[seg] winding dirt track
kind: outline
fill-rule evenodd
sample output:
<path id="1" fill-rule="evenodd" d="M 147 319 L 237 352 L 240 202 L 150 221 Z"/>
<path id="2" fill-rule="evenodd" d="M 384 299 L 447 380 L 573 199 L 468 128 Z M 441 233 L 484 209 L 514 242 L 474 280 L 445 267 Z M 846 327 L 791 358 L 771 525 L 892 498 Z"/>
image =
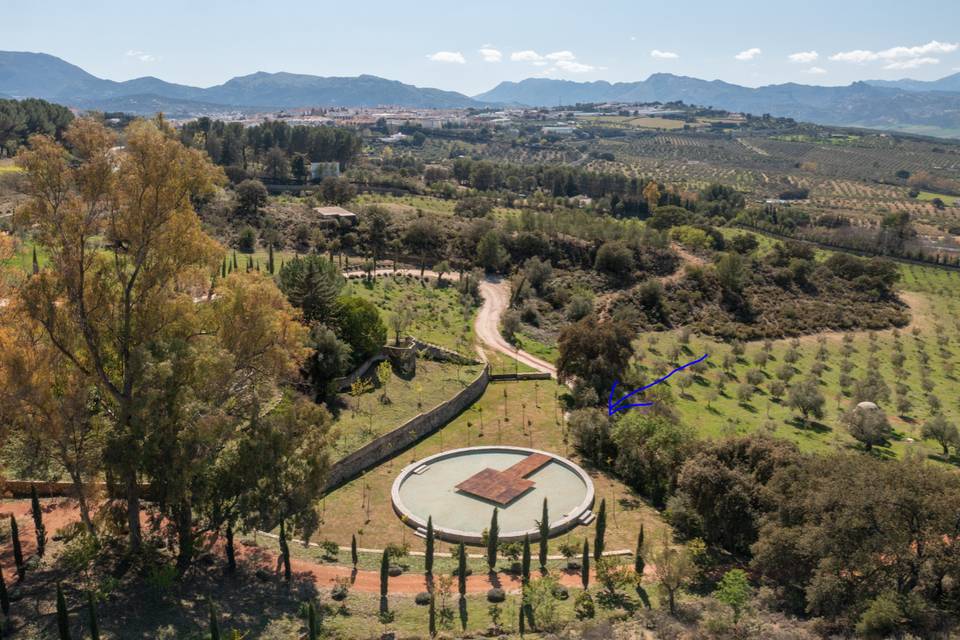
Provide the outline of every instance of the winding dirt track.
<path id="1" fill-rule="evenodd" d="M 522 350 L 518 350 L 507 342 L 500 333 L 499 328 L 501 316 L 509 306 L 510 292 L 510 284 L 495 277 L 488 277 L 480 285 L 480 291 L 484 301 L 475 321 L 475 331 L 478 338 L 484 345 L 519 361 L 541 372 L 548 373 L 555 378 L 557 374 L 556 368 L 550 363 Z"/>

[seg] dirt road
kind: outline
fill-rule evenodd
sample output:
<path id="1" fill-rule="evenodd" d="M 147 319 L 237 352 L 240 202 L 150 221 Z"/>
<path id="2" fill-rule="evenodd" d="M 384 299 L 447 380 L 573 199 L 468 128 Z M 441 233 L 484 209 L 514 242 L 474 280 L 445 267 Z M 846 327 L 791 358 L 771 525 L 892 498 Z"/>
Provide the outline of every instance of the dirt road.
<path id="1" fill-rule="evenodd" d="M 503 338 L 499 330 L 499 325 L 501 317 L 508 307 L 510 298 L 510 284 L 497 277 L 488 277 L 480 285 L 480 291 L 484 301 L 475 321 L 475 331 L 478 339 L 487 347 L 517 360 L 541 372 L 549 373 L 552 377 L 556 378 L 556 368 L 550 363 L 524 351 L 518 350 Z"/>

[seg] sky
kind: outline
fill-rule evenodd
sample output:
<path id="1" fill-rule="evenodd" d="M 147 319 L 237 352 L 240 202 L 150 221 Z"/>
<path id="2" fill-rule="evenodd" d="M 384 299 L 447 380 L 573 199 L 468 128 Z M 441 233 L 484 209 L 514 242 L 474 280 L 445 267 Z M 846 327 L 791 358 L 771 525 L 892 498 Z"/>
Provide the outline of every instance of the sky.
<path id="1" fill-rule="evenodd" d="M 244 0 L 168 0 L 148 3 L 137 0 L 1 0 L 0 50 L 45 52 L 62 58 L 97 76 L 117 80 L 151 75 L 173 82 L 205 87 L 257 71 L 283 71 L 328 76 L 372 75 L 474 95 L 505 81 L 541 76 L 577 80 L 636 81 L 660 71 L 753 86 L 789 82 L 836 85 L 867 79 L 936 79 L 960 71 L 960 3 L 955 0 L 807 0 L 801 3 L 772 0 L 688 0 L 684 2 L 528 0 L 472 2 L 297 1 L 269 3 Z"/>

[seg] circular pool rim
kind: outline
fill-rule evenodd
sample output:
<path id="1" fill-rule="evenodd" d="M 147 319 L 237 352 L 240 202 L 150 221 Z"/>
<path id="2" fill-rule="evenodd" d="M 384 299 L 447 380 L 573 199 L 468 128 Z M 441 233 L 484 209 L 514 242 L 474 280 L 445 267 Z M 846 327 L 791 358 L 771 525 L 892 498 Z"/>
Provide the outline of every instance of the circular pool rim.
<path id="1" fill-rule="evenodd" d="M 460 448 L 446 451 L 420 459 L 403 468 L 394 481 L 391 488 L 391 498 L 393 509 L 403 523 L 414 529 L 426 529 L 427 522 L 414 514 L 403 502 L 400 496 L 400 489 L 406 479 L 418 468 L 424 465 L 461 455 L 475 453 L 498 452 L 540 454 L 550 457 L 552 462 L 559 464 L 579 477 L 585 486 L 585 496 L 581 503 L 562 518 L 550 524 L 549 537 L 553 537 L 577 526 L 591 511 L 595 498 L 594 484 L 588 474 L 579 466 L 568 459 L 551 452 L 529 448 L 501 445 L 491 445 Z M 437 538 L 449 541 L 476 544 L 482 544 L 483 531 L 466 531 L 445 527 L 441 523 L 433 522 L 434 532 Z M 500 541 L 507 542 L 519 541 L 529 534 L 531 541 L 539 540 L 540 534 L 539 529 L 535 527 L 527 530 L 501 531 L 499 537 Z"/>

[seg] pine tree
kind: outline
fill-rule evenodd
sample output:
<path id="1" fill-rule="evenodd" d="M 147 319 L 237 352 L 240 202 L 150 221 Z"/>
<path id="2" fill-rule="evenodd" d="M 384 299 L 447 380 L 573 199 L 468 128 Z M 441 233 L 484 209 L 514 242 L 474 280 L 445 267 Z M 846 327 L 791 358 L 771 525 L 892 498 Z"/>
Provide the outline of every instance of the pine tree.
<path id="1" fill-rule="evenodd" d="M 60 640 L 71 640 L 69 616 L 64 596 L 61 585 L 58 583 L 57 587 L 56 604 L 57 622 Z"/>
<path id="2" fill-rule="evenodd" d="M 432 516 L 428 516 L 428 520 L 426 532 L 425 553 L 425 571 L 427 575 L 432 575 L 433 571 L 434 553 L 434 531 L 432 523 Z"/>
<path id="3" fill-rule="evenodd" d="M 490 572 L 494 572 L 496 565 L 499 540 L 498 509 L 494 508 L 488 533 L 487 542 L 487 563 Z"/>
<path id="4" fill-rule="evenodd" d="M 386 548 L 382 555 L 380 570 L 380 594 L 382 598 L 386 597 L 388 593 L 389 567 L 389 558 Z"/>
<path id="5" fill-rule="evenodd" d="M 351 558 L 354 569 L 356 569 L 358 564 L 358 556 L 356 536 L 354 533 L 351 540 Z"/>
<path id="6" fill-rule="evenodd" d="M 308 640 L 318 640 L 318 627 L 315 607 L 312 601 L 308 603 Z"/>
<path id="7" fill-rule="evenodd" d="M 10 528 L 14 554 L 15 564 L 18 576 L 18 581 L 23 581 L 26 569 L 23 556 L 18 526 L 15 518 L 12 514 L 10 517 Z"/>
<path id="8" fill-rule="evenodd" d="M 99 626 L 94 595 L 92 591 L 88 591 L 87 595 L 88 597 L 88 610 L 89 618 L 90 640 L 100 640 Z"/>
<path id="9" fill-rule="evenodd" d="M 645 564 L 643 556 L 644 532 L 643 524 L 642 524 L 638 535 L 637 546 L 635 556 L 634 568 L 639 578 L 642 578 L 644 572 Z"/>
<path id="10" fill-rule="evenodd" d="M 457 572 L 458 582 L 458 591 L 461 597 L 465 597 L 467 581 L 467 558 L 465 546 L 461 541 L 458 547 L 458 568 Z"/>
<path id="11" fill-rule="evenodd" d="M 590 556 L 589 545 L 588 541 L 584 538 L 581 565 L 581 580 L 583 588 L 586 590 L 589 586 Z"/>
<path id="12" fill-rule="evenodd" d="M 212 600 L 208 598 L 209 618 L 209 622 L 210 640 L 220 640 L 221 637 L 219 623 L 219 617 L 215 606 Z"/>
<path id="13" fill-rule="evenodd" d="M 2 566 L 0 566 L 0 610 L 6 618 L 9 614 L 10 607 L 9 596 L 7 590 L 3 573 Z"/>
<path id="14" fill-rule="evenodd" d="M 531 554 L 530 547 L 529 534 L 525 534 L 523 543 L 523 547 L 521 571 L 522 584 L 525 586 L 529 583 L 530 575 Z"/>
<path id="15" fill-rule="evenodd" d="M 546 572 L 548 551 L 549 523 L 549 515 L 547 498 L 543 498 L 542 515 L 539 524 L 539 561 L 541 570 Z"/>
<path id="16" fill-rule="evenodd" d="M 604 548 L 604 544 L 606 525 L 606 512 L 605 499 L 602 499 L 599 510 L 597 514 L 595 530 L 594 559 L 597 560 L 601 559 Z"/>
<path id="17" fill-rule="evenodd" d="M 42 512 L 38 496 L 35 485 L 31 483 L 31 512 L 35 527 L 35 531 L 37 547 L 37 555 L 42 558 L 45 552 L 46 537 L 46 533 L 42 517 Z"/>
<path id="18" fill-rule="evenodd" d="M 32 273 L 35 275 L 39 273 L 39 264 L 36 246 L 34 246 L 32 253 Z"/>
<path id="19" fill-rule="evenodd" d="M 267 266 L 269 274 L 273 275 L 275 272 L 274 251 L 273 244 L 272 241 L 268 246 L 268 261 Z"/>

